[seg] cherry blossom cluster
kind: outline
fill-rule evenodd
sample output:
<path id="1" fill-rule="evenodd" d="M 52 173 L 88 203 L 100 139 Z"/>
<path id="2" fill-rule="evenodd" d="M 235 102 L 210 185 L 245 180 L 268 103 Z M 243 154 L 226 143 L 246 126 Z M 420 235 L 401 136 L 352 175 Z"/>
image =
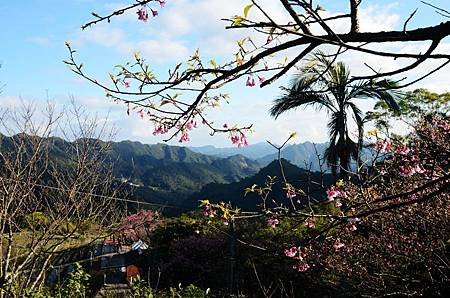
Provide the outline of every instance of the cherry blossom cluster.
<path id="1" fill-rule="evenodd" d="M 286 193 L 286 197 L 289 199 L 294 199 L 297 195 L 296 189 L 295 188 L 292 184 L 288 183 L 286 183 L 285 186 Z"/>
<path id="2" fill-rule="evenodd" d="M 271 228 L 276 228 L 276 227 L 280 222 L 278 218 L 274 217 L 269 217 L 271 218 L 268 218 L 267 222 L 268 226 L 273 227 Z"/>
<path id="3" fill-rule="evenodd" d="M 151 210 L 141 210 L 136 213 L 128 216 L 123 222 L 120 226 L 118 230 L 127 238 L 135 240 L 142 238 L 147 236 L 149 232 L 153 229 L 158 218 L 158 214 Z"/>
<path id="4" fill-rule="evenodd" d="M 331 186 L 326 192 L 327 198 L 329 202 L 333 201 L 335 202 L 335 206 L 339 208 L 340 207 L 342 206 L 342 201 L 340 200 L 347 198 L 347 193 L 342 189 L 340 188 L 343 186 Z"/>
<path id="5" fill-rule="evenodd" d="M 208 203 L 205 203 L 203 206 L 203 215 L 206 217 L 211 218 L 215 217 L 216 213 L 216 212 L 213 208 L 212 204 Z"/>
<path id="6" fill-rule="evenodd" d="M 197 122 L 192 119 L 188 121 L 183 125 L 179 125 L 178 129 L 179 128 L 181 132 L 181 136 L 179 140 L 180 143 L 186 142 L 190 141 L 189 132 L 190 131 L 197 127 Z"/>
<path id="7" fill-rule="evenodd" d="M 148 8 L 147 4 L 142 6 L 137 10 L 137 12 L 136 13 L 138 17 L 138 20 L 145 22 L 147 22 L 149 18 L 149 14 L 147 8 Z M 151 15 L 154 17 L 158 16 L 158 11 L 150 8 Z M 159 1 L 160 6 L 163 7 L 165 6 L 166 2 L 165 0 L 157 0 L 158 3 Z"/>
<path id="8" fill-rule="evenodd" d="M 310 267 L 310 266 L 306 261 L 305 259 L 307 256 L 306 252 L 302 251 L 300 247 L 295 247 L 287 248 L 284 251 L 285 256 L 290 257 L 288 258 L 293 258 L 297 262 L 293 265 L 293 269 L 299 271 L 299 272 L 303 272 L 307 271 Z"/>
<path id="9" fill-rule="evenodd" d="M 374 146 L 377 151 L 381 153 L 388 153 L 392 152 L 391 143 L 389 140 L 385 139 L 386 140 L 378 140 L 375 144 L 375 146 Z"/>
<path id="10" fill-rule="evenodd" d="M 257 86 L 256 85 L 255 78 L 253 76 L 249 76 L 247 77 L 246 86 L 251 87 Z M 260 85 L 265 82 L 266 79 L 262 76 L 259 76 L 258 74 L 257 78 Z"/>
<path id="11" fill-rule="evenodd" d="M 229 137 L 233 145 L 235 145 L 240 148 L 243 147 L 248 146 L 248 142 L 247 137 L 241 130 L 233 129 L 229 131 Z M 223 128 L 227 129 L 229 128 L 227 124 L 225 124 L 224 123 Z"/>
<path id="12" fill-rule="evenodd" d="M 153 132 L 154 137 L 155 136 L 160 134 L 164 134 L 168 132 L 168 130 L 167 126 L 163 124 L 158 124 L 160 125 L 155 126 L 155 128 Z"/>
<path id="13" fill-rule="evenodd" d="M 346 245 L 338 238 L 334 241 L 333 246 L 333 247 L 335 250 L 339 250 L 339 249 L 344 247 Z"/>

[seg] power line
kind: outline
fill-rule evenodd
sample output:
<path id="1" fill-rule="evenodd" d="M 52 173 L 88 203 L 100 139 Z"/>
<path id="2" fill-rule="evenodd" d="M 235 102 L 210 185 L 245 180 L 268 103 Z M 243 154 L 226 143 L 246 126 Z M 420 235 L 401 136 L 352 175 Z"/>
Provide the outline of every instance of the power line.
<path id="1" fill-rule="evenodd" d="M 128 202 L 132 203 L 152 206 L 156 206 L 166 208 L 170 208 L 184 210 L 190 210 L 188 209 L 171 205 L 157 203 L 153 203 L 144 201 L 140 201 L 122 198 L 102 195 L 98 194 L 79 191 L 74 191 L 67 189 L 62 188 L 38 183 L 32 183 L 19 180 L 10 178 L 2 177 L 0 175 L 0 180 L 4 180 L 9 181 L 16 182 L 28 185 L 31 185 L 43 188 L 54 190 L 69 192 L 73 192 L 79 194 L 106 199 L 110 199 L 118 201 Z"/>

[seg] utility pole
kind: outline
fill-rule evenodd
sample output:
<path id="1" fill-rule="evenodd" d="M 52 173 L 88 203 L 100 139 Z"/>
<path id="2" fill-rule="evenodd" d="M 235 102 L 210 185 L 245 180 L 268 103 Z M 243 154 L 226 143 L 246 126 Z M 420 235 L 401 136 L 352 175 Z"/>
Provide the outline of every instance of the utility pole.
<path id="1" fill-rule="evenodd" d="M 234 219 L 231 219 L 229 225 L 229 254 L 230 254 L 229 258 L 228 279 L 228 294 L 230 295 L 234 294 L 234 278 L 235 260 L 236 238 L 234 224 Z"/>

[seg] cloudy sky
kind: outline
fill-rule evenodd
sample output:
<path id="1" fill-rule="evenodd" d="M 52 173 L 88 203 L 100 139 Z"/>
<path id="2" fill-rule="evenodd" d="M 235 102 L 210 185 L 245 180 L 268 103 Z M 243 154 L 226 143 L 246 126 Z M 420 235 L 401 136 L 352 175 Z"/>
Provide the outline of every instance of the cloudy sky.
<path id="1" fill-rule="evenodd" d="M 34 102 L 39 106 L 48 100 L 62 106 L 74 98 L 76 102 L 101 117 L 108 115 L 110 121 L 118 130 L 117 140 L 127 139 L 150 143 L 161 142 L 162 138 L 154 137 L 152 124 L 136 115 L 127 116 L 125 106 L 112 103 L 105 98 L 103 91 L 72 73 L 62 61 L 69 56 L 64 42 L 69 41 L 77 51 L 78 60 L 83 62 L 87 72 L 102 81 L 108 81 L 108 73 L 114 71 L 114 65 L 131 60 L 133 52 L 139 51 L 157 73 L 164 73 L 170 67 L 184 60 L 198 48 L 206 61 L 213 59 L 221 62 L 231 57 L 236 48 L 236 40 L 246 36 L 249 32 L 224 30 L 225 23 L 219 19 L 242 14 L 243 7 L 248 4 L 249 0 L 167 0 L 166 7 L 152 6 L 159 11 L 159 15 L 145 23 L 138 21 L 135 11 L 112 20 L 111 24 L 103 23 L 82 31 L 80 27 L 91 19 L 91 11 L 102 15 L 125 5 L 126 1 L 121 2 L 85 0 L 0 1 L 0 18 L 2 42 L 0 49 L 0 86 L 4 85 L 0 97 L 0 108 L 15 108 L 23 103 Z M 291 131 L 296 131 L 299 137 L 296 142 L 310 141 L 322 142 L 327 140 L 326 114 L 309 109 L 290 112 L 276 120 L 270 118 L 267 112 L 273 99 L 280 94 L 279 86 L 287 84 L 287 78 L 261 89 L 245 87 L 245 81 L 237 81 L 225 89 L 232 95 L 231 103 L 211 112 L 210 117 L 220 123 L 253 124 L 256 132 L 249 136 L 250 144 L 268 140 L 280 143 Z M 361 12 L 362 31 L 401 30 L 406 19 L 418 7 L 416 15 L 408 24 L 408 29 L 437 24 L 447 20 L 419 1 L 413 0 L 385 1 L 364 0 Z M 446 68 L 409 89 L 424 87 L 437 92 L 449 91 L 450 68 Z M 192 133 L 190 145 L 198 146 L 205 145 L 230 146 L 230 142 L 226 135 L 209 136 L 207 130 L 199 129 Z M 347 0 L 317 1 L 328 10 L 324 14 L 332 15 L 347 10 Z M 380 70 L 386 70 L 401 65 L 402 61 L 382 60 L 368 56 L 364 61 Z M 351 67 L 352 74 L 367 73 L 368 69 L 359 63 L 362 59 L 350 53 L 341 58 Z M 276 18 L 283 19 L 285 15 L 277 0 L 262 0 L 262 4 Z M 417 53 L 423 51 L 425 44 L 397 44 L 389 46 L 401 51 Z M 431 62 L 409 74 L 412 78 L 435 64 Z M 335 22 L 335 29 L 340 32 L 348 31 L 348 23 Z M 448 53 L 450 49 L 450 40 L 444 40 L 438 51 Z M 429 0 L 434 4 L 450 10 L 450 4 L 443 0 Z M 369 100 L 362 100 L 360 106 L 366 111 L 374 104 Z"/>

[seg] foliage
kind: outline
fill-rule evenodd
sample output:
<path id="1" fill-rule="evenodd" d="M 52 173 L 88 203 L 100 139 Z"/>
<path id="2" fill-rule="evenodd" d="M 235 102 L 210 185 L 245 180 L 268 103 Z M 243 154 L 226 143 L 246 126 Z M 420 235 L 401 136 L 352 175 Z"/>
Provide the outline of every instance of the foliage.
<path id="1" fill-rule="evenodd" d="M 334 174 L 338 169 L 342 177 L 347 176 L 351 169 L 350 163 L 351 159 L 359 162 L 362 145 L 362 140 L 364 128 L 364 116 L 362 112 L 354 101 L 355 99 L 368 98 L 378 99 L 386 104 L 390 109 L 398 110 L 397 99 L 399 92 L 394 90 L 399 87 L 396 82 L 388 80 L 376 81 L 363 80 L 352 86 L 349 69 L 341 62 L 335 62 L 327 57 L 326 53 L 318 52 L 305 65 L 300 68 L 299 73 L 293 78 L 290 88 L 284 88 L 286 94 L 275 100 L 271 110 L 271 115 L 277 117 L 290 110 L 300 107 L 313 106 L 318 110 L 325 109 L 330 117 L 328 124 L 330 142 L 325 152 L 325 157 Z M 352 140 L 348 126 L 351 119 L 356 122 L 358 133 L 358 140 Z"/>
<path id="2" fill-rule="evenodd" d="M 52 288 L 46 286 L 42 286 L 38 288 L 31 289 L 29 288 L 25 289 L 24 297 L 31 298 L 49 298 L 54 297 L 59 298 L 68 297 L 81 298 L 90 297 L 90 291 L 89 287 L 90 275 L 86 273 L 82 266 L 76 263 L 73 271 L 69 273 L 68 278 L 64 280 L 63 284 L 59 284 Z M 10 293 L 13 295 L 16 295 L 15 291 Z"/>
<path id="3" fill-rule="evenodd" d="M 161 290 L 157 291 L 149 287 L 145 282 L 139 279 L 131 285 L 131 295 L 127 295 L 127 297 L 134 298 L 179 298 L 189 297 L 196 298 L 204 298 L 209 297 L 210 290 L 205 291 L 191 284 L 186 287 L 182 287 L 181 284 L 176 288 L 170 287 L 168 291 Z"/>
<path id="4" fill-rule="evenodd" d="M 131 285 L 131 293 L 130 297 L 135 298 L 151 298 L 156 297 L 152 288 L 149 287 L 142 279 L 138 278 Z"/>
<path id="5" fill-rule="evenodd" d="M 82 266 L 77 263 L 75 266 L 74 271 L 70 273 L 68 277 L 57 291 L 61 297 L 68 297 L 83 298 L 88 296 L 89 290 L 89 285 L 88 283 L 90 279 L 90 275 L 85 272 Z"/>
<path id="6" fill-rule="evenodd" d="M 403 96 L 399 102 L 400 110 L 394 112 L 387 107 L 382 101 L 378 102 L 375 106 L 375 111 L 368 112 L 367 117 L 367 121 L 373 121 L 376 127 L 382 131 L 388 133 L 393 119 L 396 120 L 405 121 L 410 126 L 417 122 L 424 115 L 436 113 L 449 116 L 450 110 L 450 93 L 444 93 L 440 94 L 424 89 L 416 89 L 416 90 L 408 92 Z"/>
<path id="7" fill-rule="evenodd" d="M 334 294 L 344 291 L 345 295 L 358 295 L 362 293 L 369 295 L 397 294 L 406 295 L 443 295 L 448 281 L 448 241 L 450 234 L 448 218 L 450 172 L 450 119 L 442 114 L 429 114 L 420 118 L 415 124 L 414 131 L 405 138 L 375 139 L 373 147 L 376 152 L 375 160 L 349 179 L 338 181 L 326 191 L 327 201 L 310 206 L 307 201 L 303 206 L 293 204 L 294 209 L 282 204 L 274 207 L 266 206 L 259 212 L 248 213 L 233 209 L 222 204 L 214 204 L 207 201 L 203 202 L 206 216 L 234 222 L 238 225 L 241 220 L 259 219 L 260 226 L 254 226 L 246 238 L 240 233 L 238 237 L 242 244 L 262 250 L 259 255 L 272 271 L 279 262 L 264 254 L 265 251 L 277 252 L 291 260 L 291 267 L 303 275 L 293 278 L 306 278 L 302 273 L 321 281 L 320 285 L 312 281 L 311 288 L 323 286 Z M 298 202 L 304 202 L 308 197 L 285 180 L 285 195 Z M 253 186 L 247 190 L 259 194 L 264 201 L 274 186 L 270 183 L 263 186 Z M 307 229 L 300 234 L 294 234 L 300 225 Z M 289 278 L 288 274 L 281 271 L 278 276 Z M 264 230 L 273 231 L 271 236 L 264 234 Z M 279 202 L 284 199 L 276 198 Z"/>

